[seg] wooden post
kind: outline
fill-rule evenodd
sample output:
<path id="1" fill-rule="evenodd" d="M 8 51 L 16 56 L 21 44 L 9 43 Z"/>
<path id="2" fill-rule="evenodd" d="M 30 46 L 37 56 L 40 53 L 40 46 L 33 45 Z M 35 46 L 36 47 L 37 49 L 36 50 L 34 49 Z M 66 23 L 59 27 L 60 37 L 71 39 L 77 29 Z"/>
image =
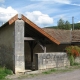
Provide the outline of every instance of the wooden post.
<path id="1" fill-rule="evenodd" d="M 41 47 L 44 51 L 45 54 L 46 52 L 46 47 L 44 43 L 38 42 Z"/>
<path id="2" fill-rule="evenodd" d="M 46 53 L 46 46 L 44 46 L 44 53 Z"/>
<path id="3" fill-rule="evenodd" d="M 37 43 L 36 43 L 33 41 L 29 41 L 29 43 L 31 51 L 31 62 L 32 68 L 33 70 L 33 64 L 34 66 L 33 61 L 33 54 L 34 56 L 33 50 Z"/>

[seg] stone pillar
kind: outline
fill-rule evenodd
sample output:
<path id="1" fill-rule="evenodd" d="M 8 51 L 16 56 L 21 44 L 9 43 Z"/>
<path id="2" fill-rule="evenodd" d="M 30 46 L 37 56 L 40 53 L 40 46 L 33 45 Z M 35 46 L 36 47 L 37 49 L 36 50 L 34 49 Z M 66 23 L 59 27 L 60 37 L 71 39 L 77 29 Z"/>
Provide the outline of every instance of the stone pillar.
<path id="1" fill-rule="evenodd" d="M 25 70 L 25 63 L 24 59 L 25 61 L 24 56 L 24 21 L 22 20 L 16 20 L 15 23 L 15 45 L 14 50 L 15 48 L 14 52 L 15 58 L 15 73 L 22 72 L 26 71 Z"/>

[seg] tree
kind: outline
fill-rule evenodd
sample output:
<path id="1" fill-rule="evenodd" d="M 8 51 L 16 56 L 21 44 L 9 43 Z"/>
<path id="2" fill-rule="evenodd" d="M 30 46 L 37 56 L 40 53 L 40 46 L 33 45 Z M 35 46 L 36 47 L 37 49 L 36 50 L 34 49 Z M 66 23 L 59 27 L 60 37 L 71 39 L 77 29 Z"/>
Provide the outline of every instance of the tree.
<path id="1" fill-rule="evenodd" d="M 70 25 L 69 21 L 65 21 L 62 19 L 61 18 L 58 22 L 58 28 L 61 29 L 70 30 L 71 28 L 71 23 Z"/>
<path id="2" fill-rule="evenodd" d="M 67 22 L 66 20 L 65 24 L 65 28 L 66 30 L 70 30 L 71 29 L 71 25 L 68 20 Z"/>
<path id="3" fill-rule="evenodd" d="M 58 22 L 58 28 L 60 29 L 64 29 L 65 27 L 64 28 L 65 24 L 64 20 L 60 19 Z"/>
<path id="4" fill-rule="evenodd" d="M 76 23 L 75 25 L 74 23 L 74 29 L 77 30 L 75 29 L 80 29 L 80 23 Z"/>

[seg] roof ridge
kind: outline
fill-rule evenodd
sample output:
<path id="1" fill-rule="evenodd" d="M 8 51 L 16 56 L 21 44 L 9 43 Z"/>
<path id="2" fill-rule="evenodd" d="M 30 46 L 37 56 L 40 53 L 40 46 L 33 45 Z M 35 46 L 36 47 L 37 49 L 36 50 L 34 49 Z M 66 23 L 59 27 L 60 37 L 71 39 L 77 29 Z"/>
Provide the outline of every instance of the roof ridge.
<path id="1" fill-rule="evenodd" d="M 27 18 L 22 14 L 20 16 L 17 14 L 13 17 L 3 25 L 3 26 L 8 23 L 10 25 L 16 21 L 17 20 L 22 20 L 28 24 L 33 28 L 43 35 L 48 39 L 52 41 L 53 42 L 54 42 L 59 45 L 60 43 L 58 40 L 50 35 L 41 28 L 39 27 Z"/>

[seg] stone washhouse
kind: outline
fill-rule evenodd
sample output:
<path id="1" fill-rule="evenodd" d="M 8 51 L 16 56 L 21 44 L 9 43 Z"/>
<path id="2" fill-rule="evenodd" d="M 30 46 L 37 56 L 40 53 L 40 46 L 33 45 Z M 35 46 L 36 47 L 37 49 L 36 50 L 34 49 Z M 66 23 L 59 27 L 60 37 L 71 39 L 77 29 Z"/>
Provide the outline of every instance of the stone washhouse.
<path id="1" fill-rule="evenodd" d="M 39 27 L 23 15 L 19 15 L 17 14 L 4 24 L 0 27 L 0 65 L 3 66 L 4 66 L 12 70 L 13 70 L 14 73 L 23 72 L 28 69 L 32 70 L 43 69 L 49 68 L 58 67 L 58 64 L 62 66 L 64 66 L 68 65 L 67 61 L 68 62 L 66 53 L 64 51 L 65 47 L 69 45 L 79 45 L 80 43 L 80 38 L 79 33 L 80 35 L 80 30 L 73 30 L 75 31 L 67 30 L 62 30 L 47 28 L 41 28 Z M 63 63 L 65 64 L 62 64 Z"/>

